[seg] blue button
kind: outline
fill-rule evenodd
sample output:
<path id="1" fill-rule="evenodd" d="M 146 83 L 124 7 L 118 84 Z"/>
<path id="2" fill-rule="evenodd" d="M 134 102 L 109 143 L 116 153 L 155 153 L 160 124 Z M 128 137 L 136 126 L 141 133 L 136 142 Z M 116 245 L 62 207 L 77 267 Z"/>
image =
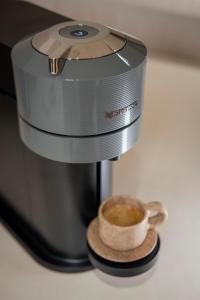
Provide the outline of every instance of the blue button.
<path id="1" fill-rule="evenodd" d="M 77 38 L 83 37 L 89 34 L 88 33 L 88 32 L 84 30 L 73 30 L 75 31 L 71 31 L 70 33 L 72 36 L 79 37 Z"/>

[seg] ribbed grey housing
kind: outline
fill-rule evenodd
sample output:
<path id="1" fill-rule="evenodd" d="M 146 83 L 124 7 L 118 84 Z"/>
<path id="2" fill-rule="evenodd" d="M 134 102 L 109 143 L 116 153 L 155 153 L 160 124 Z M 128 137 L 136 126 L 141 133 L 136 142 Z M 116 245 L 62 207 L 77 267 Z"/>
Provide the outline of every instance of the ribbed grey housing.
<path id="1" fill-rule="evenodd" d="M 124 153 L 130 149 L 134 145 L 138 138 L 139 132 L 140 118 L 136 120 L 133 124 L 122 130 L 111 132 L 113 133 L 98 136 L 78 137 L 59 136 L 54 134 L 50 134 L 36 129 L 26 123 L 20 118 L 19 119 L 21 137 L 24 142 L 28 147 L 32 151 L 40 155 L 48 158 L 54 160 L 62 162 L 81 163 L 87 163 L 105 160 L 116 157 Z"/>
<path id="2" fill-rule="evenodd" d="M 145 46 L 139 42 L 127 40 L 125 47 L 116 53 L 99 58 L 75 60 L 67 60 L 60 75 L 52 76 L 49 72 L 49 61 L 47 56 L 38 52 L 32 46 L 30 37 L 18 43 L 12 51 L 12 56 L 14 71 L 19 115 L 21 119 L 20 126 L 22 140 L 31 149 L 42 156 L 60 161 L 73 162 L 90 162 L 112 158 L 125 152 L 132 147 L 137 139 L 139 126 L 134 121 L 140 117 L 142 109 L 142 100 L 146 51 Z M 58 147 L 51 148 L 36 144 L 41 142 L 42 133 L 45 139 L 55 136 L 57 137 L 52 140 L 62 144 L 65 138 L 65 150 L 59 155 Z M 107 150 L 103 151 L 102 143 L 109 139 L 109 134 L 112 141 L 114 132 L 125 130 L 126 132 L 115 135 L 120 137 L 107 145 Z M 84 146 L 84 151 L 80 148 L 83 144 L 82 140 L 78 142 L 76 147 L 72 146 L 72 138 L 81 138 L 91 137 L 88 141 L 89 145 Z M 34 130 L 38 131 L 34 134 L 26 135 Z M 122 142 L 125 136 L 129 142 Z M 32 127 L 27 131 L 27 126 Z M 36 139 L 32 136 L 41 137 Z M 125 129 L 130 126 L 129 130 Z"/>

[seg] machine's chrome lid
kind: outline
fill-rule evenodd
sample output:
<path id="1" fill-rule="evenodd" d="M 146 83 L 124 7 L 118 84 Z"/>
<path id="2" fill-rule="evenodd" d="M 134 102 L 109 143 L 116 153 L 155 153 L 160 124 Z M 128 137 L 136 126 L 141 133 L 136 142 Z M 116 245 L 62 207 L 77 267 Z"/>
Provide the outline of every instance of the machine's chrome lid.
<path id="1" fill-rule="evenodd" d="M 112 31 L 108 28 L 102 25 L 91 22 L 73 21 L 71 22 L 64 22 L 49 28 L 35 35 L 32 39 L 32 45 L 35 49 L 49 57 L 50 66 L 50 70 L 51 74 L 55 75 L 59 73 L 62 69 L 65 60 L 80 59 L 89 59 L 102 57 L 116 52 L 123 48 L 126 42 L 125 38 Z"/>

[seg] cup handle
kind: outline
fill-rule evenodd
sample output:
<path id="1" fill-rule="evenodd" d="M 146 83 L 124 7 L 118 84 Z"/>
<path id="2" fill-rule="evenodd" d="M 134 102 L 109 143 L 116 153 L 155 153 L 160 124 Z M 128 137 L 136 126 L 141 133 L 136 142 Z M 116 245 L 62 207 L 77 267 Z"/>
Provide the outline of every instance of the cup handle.
<path id="1" fill-rule="evenodd" d="M 145 203 L 145 208 L 149 211 L 150 215 L 149 216 L 148 222 L 150 226 L 151 227 L 155 227 L 161 224 L 167 219 L 168 215 L 168 213 L 166 209 L 162 203 L 158 201 L 153 201 L 146 204 Z"/>

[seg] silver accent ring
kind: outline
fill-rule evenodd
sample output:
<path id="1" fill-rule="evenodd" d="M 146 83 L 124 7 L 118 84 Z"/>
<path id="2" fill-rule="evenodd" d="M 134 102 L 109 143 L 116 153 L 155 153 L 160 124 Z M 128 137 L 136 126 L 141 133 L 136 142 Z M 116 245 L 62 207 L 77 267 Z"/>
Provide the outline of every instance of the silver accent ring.
<path id="1" fill-rule="evenodd" d="M 46 158 L 62 162 L 75 163 L 88 163 L 111 159 L 124 153 L 131 149 L 138 139 L 140 123 L 140 118 L 139 118 L 129 126 L 123 129 L 103 135 L 90 137 L 75 137 L 59 136 L 38 130 L 30 126 L 19 117 L 19 123 L 21 139 L 28 148 L 37 154 Z"/>

